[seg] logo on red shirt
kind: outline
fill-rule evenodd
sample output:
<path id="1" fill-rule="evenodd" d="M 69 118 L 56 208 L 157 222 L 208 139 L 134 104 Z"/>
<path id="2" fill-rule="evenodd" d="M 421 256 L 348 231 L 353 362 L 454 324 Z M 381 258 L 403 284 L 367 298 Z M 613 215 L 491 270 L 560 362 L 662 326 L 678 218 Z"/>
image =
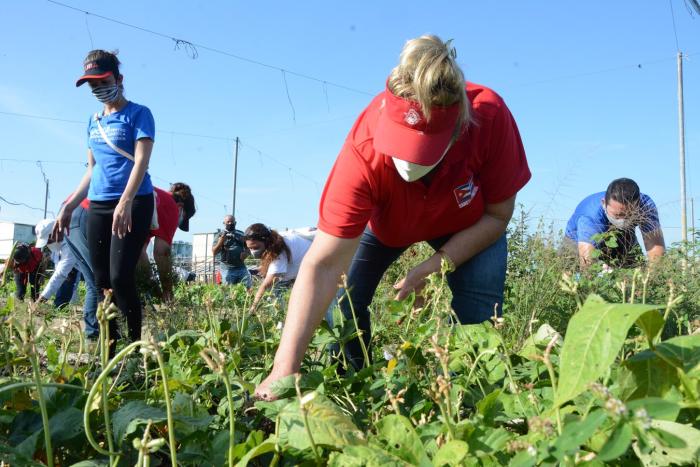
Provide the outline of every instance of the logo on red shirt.
<path id="1" fill-rule="evenodd" d="M 470 204 L 472 200 L 476 195 L 478 191 L 479 187 L 474 185 L 473 178 L 474 177 L 470 177 L 469 181 L 465 184 L 459 186 L 454 189 L 454 194 L 459 208 L 462 208 Z"/>

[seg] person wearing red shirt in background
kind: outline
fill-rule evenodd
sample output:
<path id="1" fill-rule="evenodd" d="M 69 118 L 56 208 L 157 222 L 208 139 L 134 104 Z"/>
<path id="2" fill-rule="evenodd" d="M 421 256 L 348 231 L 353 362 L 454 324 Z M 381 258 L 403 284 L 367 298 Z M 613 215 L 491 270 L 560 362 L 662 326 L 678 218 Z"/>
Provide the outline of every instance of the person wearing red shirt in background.
<path id="1" fill-rule="evenodd" d="M 195 202 L 189 185 L 179 182 L 171 185 L 170 192 L 154 187 L 156 194 L 156 206 L 158 221 L 158 228 L 150 231 L 148 239 L 142 251 L 140 259 L 140 266 L 150 273 L 150 266 L 146 250 L 151 238 L 155 238 L 154 242 L 153 255 L 157 268 L 164 300 L 172 301 L 173 275 L 171 248 L 174 236 L 178 227 L 185 232 L 189 231 L 189 220 L 195 213 Z"/>
<path id="2" fill-rule="evenodd" d="M 21 243 L 16 246 L 12 259 L 6 267 L 14 269 L 14 277 L 16 289 L 15 296 L 18 300 L 24 300 L 26 293 L 27 287 L 31 285 L 31 298 L 34 302 L 38 299 L 41 276 L 40 272 L 43 264 L 43 255 L 40 249 Z"/>
<path id="3" fill-rule="evenodd" d="M 531 179 L 525 153 L 515 121 L 501 97 L 487 87 L 465 82 L 453 48 L 435 36 L 427 35 L 407 42 L 401 54 L 399 65 L 392 70 L 385 90 L 374 99 L 355 122 L 328 178 L 320 203 L 319 231 L 303 262 L 292 291 L 284 330 L 271 373 L 256 389 L 256 396 L 265 399 L 275 399 L 270 387 L 274 381 L 297 372 L 311 337 L 332 300 L 342 273 L 348 271 L 348 289 L 363 337 L 368 346 L 370 341 L 368 306 L 385 270 L 413 243 L 426 241 L 436 250 L 435 254 L 409 271 L 395 286 L 399 300 L 424 287 L 426 276 L 440 271 L 443 259 L 450 266 L 447 281 L 453 295 L 452 306 L 461 323 L 479 323 L 501 311 L 506 270 L 507 250 L 505 231 L 513 212 L 516 193 Z M 357 368 L 363 363 L 359 340 L 345 345 L 347 360 Z M 341 310 L 347 319 L 353 319 L 348 300 L 341 300 Z"/>

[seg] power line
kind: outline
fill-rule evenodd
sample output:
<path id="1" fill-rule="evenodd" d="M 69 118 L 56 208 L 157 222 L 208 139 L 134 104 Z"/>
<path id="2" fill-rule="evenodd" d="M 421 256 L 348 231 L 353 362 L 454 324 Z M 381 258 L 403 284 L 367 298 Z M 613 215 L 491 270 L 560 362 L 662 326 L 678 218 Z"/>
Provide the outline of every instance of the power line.
<path id="1" fill-rule="evenodd" d="M 197 57 L 197 52 L 196 48 L 202 49 L 234 59 L 299 77 L 305 79 L 332 86 L 341 89 L 365 95 L 374 96 L 374 93 L 369 92 L 326 80 L 306 74 L 294 71 L 278 66 L 270 64 L 222 50 L 214 47 L 170 36 L 166 34 L 95 13 L 53 0 L 46 0 L 50 3 L 69 9 L 76 11 L 127 27 L 164 38 L 172 40 L 177 48 L 183 47 L 188 51 L 188 55 L 193 59 Z"/>
<path id="2" fill-rule="evenodd" d="M 2 201 L 9 205 L 16 206 L 24 207 L 33 210 L 39 211 L 43 213 L 45 209 L 31 206 L 21 202 L 17 202 L 11 201 L 1 196 L 0 197 L 0 201 Z M 55 217 L 55 213 L 52 211 L 46 211 L 51 214 Z"/>
<path id="3" fill-rule="evenodd" d="M 278 159 L 262 151 L 256 147 L 241 140 L 240 144 L 254 150 L 262 157 L 264 157 L 281 166 L 314 183 L 319 190 L 321 183 L 308 175 L 297 170 L 291 166 L 282 162 Z M 8 112 L 0 111 L 0 115 L 4 115 L 16 117 L 55 121 L 78 124 L 84 124 L 85 122 L 74 120 L 66 119 L 37 115 L 14 112 Z M 236 139 L 234 138 L 221 136 L 181 132 L 176 131 L 160 130 L 163 133 L 175 135 L 194 137 L 232 142 Z M 0 158 L 0 161 L 5 160 Z M 36 160 L 31 161 L 36 163 Z M 9 161 L 10 159 L 5 159 Z"/>
<path id="4" fill-rule="evenodd" d="M 680 51 L 679 43 L 678 39 L 677 30 L 674 11 L 673 9 L 672 0 L 669 0 L 669 4 L 672 21 L 674 35 L 676 47 L 676 51 Z"/>

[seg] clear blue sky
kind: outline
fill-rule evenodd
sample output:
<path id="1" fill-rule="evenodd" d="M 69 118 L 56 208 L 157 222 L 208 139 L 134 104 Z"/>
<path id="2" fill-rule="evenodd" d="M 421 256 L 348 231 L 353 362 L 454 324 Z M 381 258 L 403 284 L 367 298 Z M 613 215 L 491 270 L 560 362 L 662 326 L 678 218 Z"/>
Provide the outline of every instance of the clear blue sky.
<path id="1" fill-rule="evenodd" d="M 354 118 L 370 100 L 369 95 L 336 87 L 332 82 L 370 93 L 380 92 L 405 40 L 428 32 L 453 40 L 468 79 L 492 87 L 505 98 L 519 125 L 534 178 L 518 197 L 534 219 L 542 217 L 560 229 L 583 196 L 604 189 L 611 179 L 622 176 L 633 177 L 658 204 L 667 240 L 678 241 L 680 221 L 675 42 L 669 1 L 530 1 L 470 2 L 365 1 L 241 2 L 219 1 L 146 1 L 96 2 L 64 0 L 69 5 L 178 38 L 327 81 L 327 85 L 199 48 L 196 60 L 173 41 L 40 0 L 4 3 L 0 22 L 0 111 L 71 120 L 79 123 L 26 118 L 0 113 L 0 159 L 50 160 L 43 167 L 51 183 L 49 209 L 55 211 L 81 179 L 86 150 L 85 129 L 89 116 L 101 107 L 86 87 L 74 88 L 84 56 L 92 48 L 119 49 L 127 97 L 151 108 L 156 120 L 156 141 L 150 170 L 156 184 L 167 188 L 167 182 L 184 181 L 192 186 L 199 207 L 190 232 L 211 231 L 221 226 L 222 215 L 231 208 L 234 137 L 241 137 L 237 207 L 239 228 L 259 220 L 277 228 L 312 225 L 316 222 L 320 190 Z M 682 0 L 673 0 L 679 47 L 691 56 L 685 62 L 686 134 L 689 195 L 700 195 L 700 17 L 692 17 Z M 43 208 L 44 192 L 42 174 L 34 162 L 0 161 L 0 197 Z M 43 213 L 0 202 L 0 219 L 35 223 Z M 190 235 L 179 232 L 175 239 L 190 240 Z"/>

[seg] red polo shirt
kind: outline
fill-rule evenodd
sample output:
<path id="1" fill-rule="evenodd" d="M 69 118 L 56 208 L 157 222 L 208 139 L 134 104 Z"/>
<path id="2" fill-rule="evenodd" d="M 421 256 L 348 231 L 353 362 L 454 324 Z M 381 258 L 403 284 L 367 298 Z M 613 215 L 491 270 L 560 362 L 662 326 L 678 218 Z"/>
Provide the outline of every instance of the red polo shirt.
<path id="1" fill-rule="evenodd" d="M 474 224 L 482 217 L 485 203 L 499 203 L 515 195 L 529 180 L 531 176 L 520 136 L 515 121 L 501 97 L 487 87 L 468 82 L 466 87 L 474 121 L 452 147 L 435 171 L 429 185 L 420 180 L 410 183 L 400 177 L 390 156 L 376 152 L 373 147 L 374 130 L 381 109 L 383 93 L 377 96 L 357 119 L 344 144 L 326 183 L 320 205 L 319 229 L 331 235 L 342 238 L 354 238 L 360 235 L 367 225 L 383 244 L 394 247 L 400 247 L 458 232 Z"/>
<path id="2" fill-rule="evenodd" d="M 172 245 L 173 239 L 179 223 L 179 209 L 171 193 L 156 187 L 153 188 L 156 193 L 156 206 L 158 221 L 158 229 L 151 230 L 149 236 L 149 242 L 152 237 L 157 237 L 168 243 L 168 245 Z"/>

